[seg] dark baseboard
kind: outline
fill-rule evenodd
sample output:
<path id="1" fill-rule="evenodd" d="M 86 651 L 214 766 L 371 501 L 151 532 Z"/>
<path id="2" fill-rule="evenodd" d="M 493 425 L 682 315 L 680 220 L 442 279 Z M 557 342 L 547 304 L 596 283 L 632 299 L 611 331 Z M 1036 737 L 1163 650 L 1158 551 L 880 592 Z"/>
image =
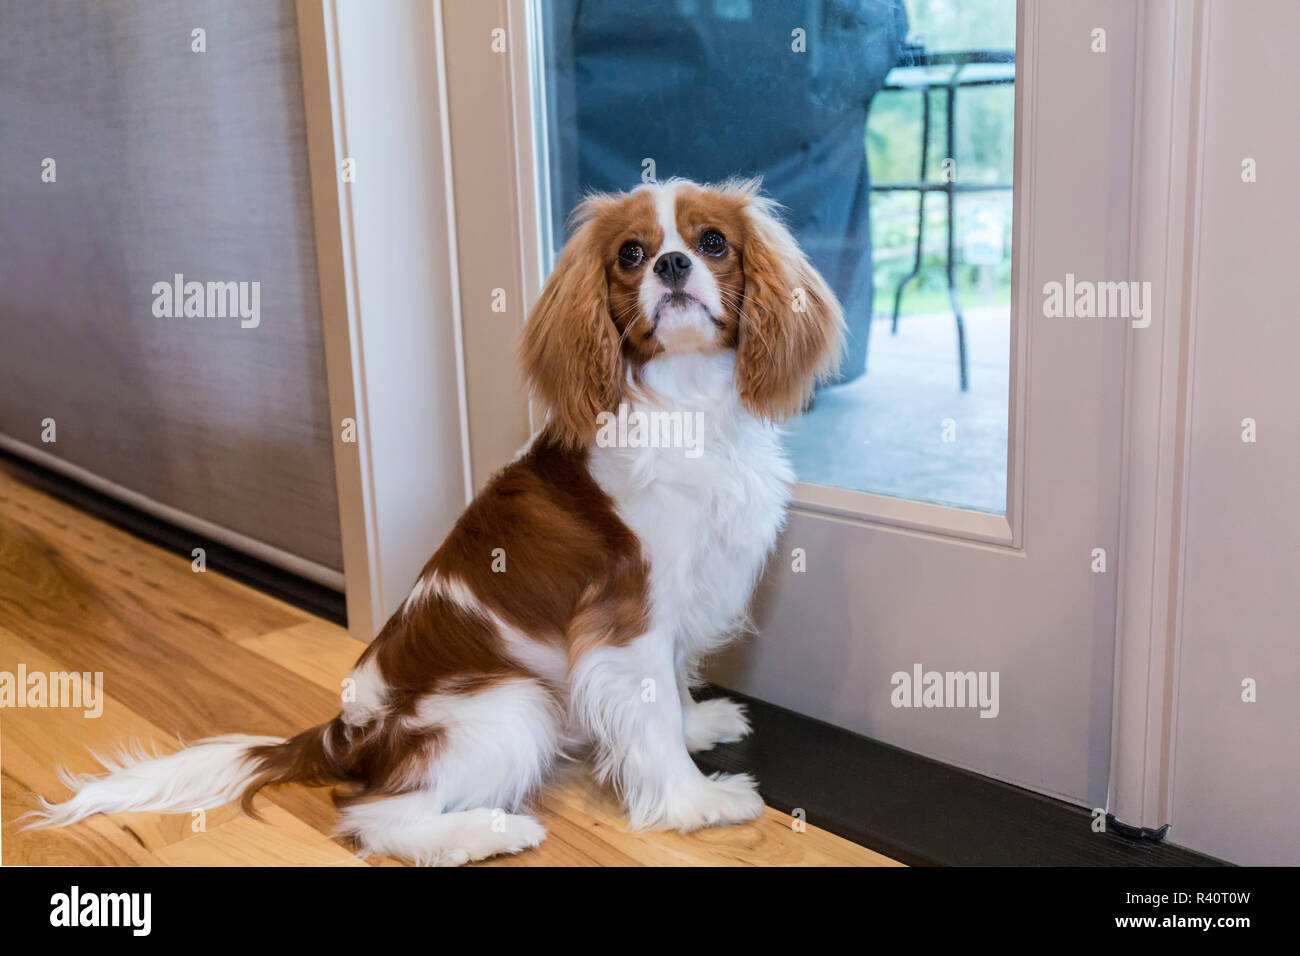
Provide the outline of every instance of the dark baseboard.
<path id="1" fill-rule="evenodd" d="M 0 448 L 0 462 L 31 485 L 96 517 L 168 551 L 182 555 L 188 562 L 194 547 L 205 549 L 207 568 L 221 573 L 342 626 L 346 626 L 346 603 L 343 594 L 196 533 L 186 530 L 82 484 L 72 479 Z"/>
<path id="2" fill-rule="evenodd" d="M 755 776 L 766 803 L 786 813 L 802 808 L 806 821 L 911 866 L 1128 866 L 1145 867 L 1224 866 L 1229 864 L 1170 844 L 1128 839 L 1113 832 L 1094 833 L 1089 810 L 935 761 L 732 691 L 709 686 L 699 696 L 729 696 L 746 703 L 753 730 L 744 740 L 694 756 L 705 771 L 748 772 Z"/>

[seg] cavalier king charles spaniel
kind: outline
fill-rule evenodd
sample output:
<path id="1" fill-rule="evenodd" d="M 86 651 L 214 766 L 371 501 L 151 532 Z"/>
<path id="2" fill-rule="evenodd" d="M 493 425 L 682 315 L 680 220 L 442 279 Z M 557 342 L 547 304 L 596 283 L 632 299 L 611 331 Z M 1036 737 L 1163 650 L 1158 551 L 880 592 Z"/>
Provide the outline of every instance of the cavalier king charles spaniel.
<path id="1" fill-rule="evenodd" d="M 574 214 L 575 229 L 524 328 L 519 357 L 546 422 L 523 451 L 476 496 L 345 682 L 340 715 L 290 739 L 241 735 L 213 738 L 161 758 L 131 748 L 105 763 L 107 775 L 64 778 L 74 795 L 39 812 L 36 825 L 64 825 L 102 811 L 197 811 L 242 797 L 244 807 L 267 784 L 337 785 L 344 832 L 366 853 L 384 853 L 427 864 L 457 864 L 536 846 L 546 833 L 525 808 L 565 754 L 588 755 L 596 774 L 617 791 L 633 828 L 697 829 L 757 818 L 764 806 L 748 774 L 702 774 L 689 755 L 747 733 L 746 712 L 730 699 L 693 700 L 690 689 L 702 659 L 747 625 L 746 606 L 782 525 L 793 479 L 776 424 L 803 409 L 817 380 L 837 364 L 844 328 L 838 301 L 751 181 L 709 186 L 676 180 L 585 199 Z M 691 447 L 679 440 L 685 420 L 703 425 Z M 601 429 L 615 414 L 632 428 Z"/>

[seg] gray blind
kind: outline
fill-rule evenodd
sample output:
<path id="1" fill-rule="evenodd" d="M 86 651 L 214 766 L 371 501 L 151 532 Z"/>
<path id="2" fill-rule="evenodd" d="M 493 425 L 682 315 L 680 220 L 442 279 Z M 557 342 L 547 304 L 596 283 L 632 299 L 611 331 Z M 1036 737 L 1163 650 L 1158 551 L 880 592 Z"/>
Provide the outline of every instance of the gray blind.
<path id="1" fill-rule="evenodd" d="M 324 364 L 294 3 L 258 0 L 49 2 L 0 0 L 0 432 L 158 502 L 336 571 L 342 566 Z M 209 297 L 207 283 L 243 282 L 249 306 L 258 282 L 258 325 L 237 316 L 184 317 L 184 298 L 170 318 L 154 315 L 162 306 L 154 284 L 174 281 L 204 283 L 203 310 L 216 313 L 228 290 Z M 55 419 L 57 442 L 43 443 L 41 422 Z M 204 29 L 206 52 L 194 52 L 193 29 Z M 42 182 L 45 158 L 53 158 L 55 182 Z"/>

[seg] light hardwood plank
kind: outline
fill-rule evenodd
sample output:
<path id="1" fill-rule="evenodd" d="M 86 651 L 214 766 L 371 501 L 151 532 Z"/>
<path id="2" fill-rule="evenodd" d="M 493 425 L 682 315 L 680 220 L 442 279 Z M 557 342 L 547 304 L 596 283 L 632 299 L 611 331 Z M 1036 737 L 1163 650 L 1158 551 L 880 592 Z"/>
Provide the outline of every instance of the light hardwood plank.
<path id="1" fill-rule="evenodd" d="M 286 629 L 277 630 L 239 640 L 240 645 L 317 685 L 338 695 L 342 688 L 342 681 L 351 671 L 365 645 L 353 638 L 345 629 L 324 620 L 311 620 Z"/>
<path id="2" fill-rule="evenodd" d="M 76 827 L 56 830 L 23 830 L 21 815 L 38 807 L 32 791 L 6 773 L 0 773 L 0 842 L 3 846 L 0 865 L 153 866 L 162 865 L 162 861 L 129 835 L 121 825 L 102 817 L 93 818 Z M 4 750 L 0 745 L 0 760 Z"/>
<path id="3" fill-rule="evenodd" d="M 198 814 L 130 813 L 94 818 L 61 831 L 21 831 L 13 818 L 37 806 L 36 793 L 55 800 L 67 792 L 56 774 L 59 764 L 78 774 L 101 770 L 91 753 L 110 754 L 119 745 L 135 740 L 163 754 L 176 750 L 180 742 L 117 701 L 105 686 L 101 717 L 86 717 L 84 710 L 61 708 L 10 710 L 0 722 L 0 765 L 12 787 L 0 801 L 0 815 L 6 823 L 3 863 L 19 862 L 27 853 L 27 845 L 60 845 L 86 831 L 95 837 L 95 851 L 108 847 L 122 856 L 119 862 L 186 864 L 203 860 L 213 865 L 280 865 L 296 861 L 303 864 L 364 865 L 362 861 L 297 816 L 260 794 L 253 806 L 266 822 L 246 818 L 235 803 Z M 0 669 L 15 674 L 21 662 L 29 673 L 65 671 L 69 668 L 0 627 Z"/>
<path id="4" fill-rule="evenodd" d="M 366 862 L 329 841 L 321 839 L 320 833 L 280 807 L 268 802 L 263 806 L 255 806 L 263 820 L 257 820 L 241 815 L 195 836 L 165 846 L 156 851 L 156 855 L 167 865 L 200 866 L 367 866 Z"/>

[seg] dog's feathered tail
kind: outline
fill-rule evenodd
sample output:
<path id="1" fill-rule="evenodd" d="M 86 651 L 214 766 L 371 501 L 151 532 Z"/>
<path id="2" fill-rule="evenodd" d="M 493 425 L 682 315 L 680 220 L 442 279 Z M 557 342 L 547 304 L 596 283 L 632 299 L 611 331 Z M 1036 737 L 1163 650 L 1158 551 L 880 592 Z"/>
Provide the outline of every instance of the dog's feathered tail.
<path id="1" fill-rule="evenodd" d="M 297 782 L 320 785 L 346 780 L 346 772 L 330 754 L 330 738 L 340 717 L 288 739 L 240 734 L 209 738 L 164 757 L 147 751 L 138 743 L 122 748 L 109 757 L 94 755 L 108 773 L 93 775 L 75 775 L 61 768 L 59 778 L 74 793 L 65 802 L 51 803 L 41 798 L 41 809 L 28 814 L 28 828 L 65 826 L 95 814 L 136 811 L 155 812 L 186 812 L 216 808 L 242 795 L 242 807 L 251 814 L 251 802 L 258 789 L 269 784 Z"/>

